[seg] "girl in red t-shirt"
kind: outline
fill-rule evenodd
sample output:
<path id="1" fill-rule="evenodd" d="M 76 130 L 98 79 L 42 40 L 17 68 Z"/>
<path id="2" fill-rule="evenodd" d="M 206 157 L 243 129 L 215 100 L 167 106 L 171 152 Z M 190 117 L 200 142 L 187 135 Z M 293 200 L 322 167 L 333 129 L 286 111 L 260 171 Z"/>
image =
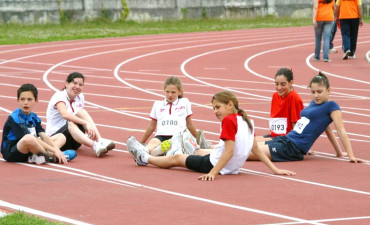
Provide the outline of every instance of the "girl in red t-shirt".
<path id="1" fill-rule="evenodd" d="M 270 133 L 262 137 L 257 137 L 257 141 L 264 141 L 271 140 L 273 137 L 285 135 L 292 130 L 295 124 L 300 118 L 300 111 L 304 108 L 303 103 L 300 97 L 296 91 L 292 88 L 293 82 L 293 73 L 291 69 L 285 68 L 280 68 L 277 72 L 275 76 L 275 87 L 277 92 L 274 93 L 272 97 L 270 118 L 269 123 Z"/>

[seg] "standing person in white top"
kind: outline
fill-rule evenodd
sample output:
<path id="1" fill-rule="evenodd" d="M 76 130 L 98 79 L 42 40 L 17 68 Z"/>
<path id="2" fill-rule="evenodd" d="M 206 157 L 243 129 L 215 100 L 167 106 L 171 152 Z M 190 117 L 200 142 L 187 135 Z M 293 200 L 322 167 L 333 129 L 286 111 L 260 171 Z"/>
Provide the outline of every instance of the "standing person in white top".
<path id="1" fill-rule="evenodd" d="M 146 148 L 149 154 L 157 156 L 162 155 L 170 148 L 170 140 L 174 134 L 175 135 L 187 128 L 194 137 L 197 137 L 197 132 L 191 120 L 192 113 L 190 101 L 186 98 L 183 97 L 183 91 L 181 81 L 176 77 L 172 76 L 167 78 L 164 84 L 164 90 L 166 98 L 162 101 L 155 101 L 150 114 L 151 121 L 144 135 L 141 139 L 141 143 L 145 143 L 155 130 L 157 129 L 155 137 L 150 140 L 147 145 Z M 198 135 L 202 137 L 202 141 L 205 141 L 203 132 L 201 130 Z"/>
<path id="2" fill-rule="evenodd" d="M 114 141 L 102 138 L 93 120 L 89 114 L 84 108 L 84 96 L 82 93 L 85 78 L 81 73 L 73 72 L 67 77 L 64 89 L 55 93 L 49 102 L 47 109 L 47 118 L 46 133 L 50 136 L 60 133 L 64 134 L 67 140 L 65 145 L 60 150 L 71 149 L 77 150 L 81 145 L 81 144 L 92 148 L 99 158 L 115 147 Z"/>
<path id="3" fill-rule="evenodd" d="M 228 91 L 222 91 L 213 96 L 212 101 L 213 109 L 216 116 L 221 121 L 221 128 L 220 141 L 209 154 L 203 156 L 197 155 L 178 154 L 171 156 L 160 156 L 158 157 L 149 155 L 144 148 L 134 137 L 130 137 L 127 142 L 127 146 L 130 152 L 134 157 L 137 164 L 143 166 L 150 164 L 163 168 L 169 168 L 177 166 L 183 167 L 206 174 L 198 177 L 199 180 L 206 180 L 213 181 L 218 174 L 238 174 L 239 170 L 243 166 L 251 151 L 261 159 L 275 174 L 284 175 L 294 175 L 295 173 L 291 171 L 278 169 L 268 158 L 264 153 L 260 151 L 254 137 L 253 123 L 248 117 L 244 110 L 238 107 L 238 101 L 235 95 Z M 185 142 L 182 147 L 186 147 Z"/>

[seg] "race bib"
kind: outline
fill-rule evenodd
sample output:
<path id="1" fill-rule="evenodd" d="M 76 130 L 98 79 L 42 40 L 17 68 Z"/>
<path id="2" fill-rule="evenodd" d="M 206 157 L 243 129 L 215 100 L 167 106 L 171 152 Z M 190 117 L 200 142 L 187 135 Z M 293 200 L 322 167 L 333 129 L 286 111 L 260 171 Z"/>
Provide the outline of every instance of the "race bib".
<path id="1" fill-rule="evenodd" d="M 30 133 L 31 134 L 36 137 L 37 137 L 36 131 L 35 127 L 28 127 L 28 129 Z"/>
<path id="2" fill-rule="evenodd" d="M 286 134 L 287 126 L 287 118 L 270 118 L 269 123 L 270 130 L 274 133 L 279 134 Z"/>
<path id="3" fill-rule="evenodd" d="M 177 119 L 172 117 L 167 118 L 169 119 L 163 120 L 157 125 L 159 125 L 158 130 L 167 131 L 167 133 L 171 133 L 175 131 L 177 130 L 179 123 Z M 172 132 L 168 132 L 168 131 L 172 131 Z"/>
<path id="4" fill-rule="evenodd" d="M 301 134 L 306 126 L 309 124 L 310 120 L 308 118 L 304 117 L 302 117 L 302 118 L 298 120 L 294 127 L 294 129 L 297 133 Z"/>

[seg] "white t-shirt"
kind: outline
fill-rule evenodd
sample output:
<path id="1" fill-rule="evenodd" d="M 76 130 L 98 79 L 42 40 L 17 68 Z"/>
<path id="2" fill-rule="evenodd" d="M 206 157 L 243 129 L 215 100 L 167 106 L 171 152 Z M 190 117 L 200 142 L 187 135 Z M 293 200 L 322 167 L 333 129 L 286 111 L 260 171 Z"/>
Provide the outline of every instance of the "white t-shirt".
<path id="1" fill-rule="evenodd" d="M 224 140 L 230 140 L 234 141 L 234 153 L 232 157 L 229 161 L 220 172 L 222 174 L 238 174 L 241 167 L 243 166 L 249 155 L 253 146 L 254 138 L 254 131 L 250 130 L 247 123 L 245 122 L 240 114 L 233 114 L 224 118 L 221 123 L 221 133 L 219 142 L 210 153 L 210 160 L 213 166 L 216 165 L 225 149 L 225 144 Z M 250 121 L 254 127 L 253 120 Z"/>
<path id="2" fill-rule="evenodd" d="M 150 118 L 157 121 L 157 130 L 156 135 L 171 136 L 186 128 L 186 118 L 192 115 L 191 105 L 190 101 L 186 98 L 179 98 L 172 103 L 172 104 L 167 102 L 167 100 L 161 101 L 155 101 L 150 114 Z"/>
<path id="3" fill-rule="evenodd" d="M 66 124 L 67 120 L 63 119 L 56 107 L 56 105 L 60 102 L 64 102 L 66 106 L 68 112 L 71 113 L 75 114 L 81 109 L 84 107 L 84 95 L 81 93 L 71 102 L 65 89 L 64 90 L 56 92 L 52 97 L 49 102 L 46 115 L 47 116 L 46 133 L 49 136 L 53 134 Z"/>

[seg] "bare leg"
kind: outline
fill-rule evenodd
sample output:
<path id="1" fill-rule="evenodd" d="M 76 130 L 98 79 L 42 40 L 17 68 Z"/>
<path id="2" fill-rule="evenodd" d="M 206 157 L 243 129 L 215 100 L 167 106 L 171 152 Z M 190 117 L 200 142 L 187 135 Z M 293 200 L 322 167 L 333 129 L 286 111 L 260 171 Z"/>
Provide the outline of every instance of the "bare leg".
<path id="1" fill-rule="evenodd" d="M 175 154 L 177 155 L 169 156 L 163 156 L 157 157 L 153 156 L 149 156 L 148 160 L 149 164 L 151 164 L 157 166 L 161 168 L 169 168 L 178 166 L 180 167 L 184 167 L 186 168 L 185 162 L 188 155 L 182 154 Z"/>
<path id="2" fill-rule="evenodd" d="M 272 159 L 269 149 L 268 145 L 264 144 L 260 142 L 258 143 L 258 147 L 270 160 Z M 251 152 L 247 160 L 252 161 L 257 161 L 261 160 L 252 152 Z"/>
<path id="3" fill-rule="evenodd" d="M 52 140 L 56 147 L 60 148 L 65 145 L 66 139 L 66 137 L 61 133 L 59 133 L 51 137 Z"/>
<path id="4" fill-rule="evenodd" d="M 89 121 L 94 128 L 96 135 L 97 141 L 100 141 L 101 137 L 101 136 L 95 124 L 95 123 L 92 118 L 86 110 L 82 109 L 79 112 L 78 110 L 77 116 L 84 120 Z"/>
<path id="5" fill-rule="evenodd" d="M 213 149 L 199 149 L 195 151 L 194 154 L 194 155 L 198 155 L 203 156 L 210 154 Z"/>
<path id="6" fill-rule="evenodd" d="M 266 138 L 262 136 L 257 136 L 256 139 L 257 142 L 263 142 L 268 141 L 273 139 L 271 138 Z"/>
<path id="7" fill-rule="evenodd" d="M 26 134 L 17 144 L 17 149 L 22 153 L 26 154 L 30 153 L 37 154 L 42 152 L 46 153 L 46 152 L 43 147 L 42 147 L 38 141 L 38 138 L 30 134 Z"/>
<path id="8" fill-rule="evenodd" d="M 69 122 L 68 124 L 68 128 L 71 135 L 75 141 L 83 145 L 90 147 L 92 147 L 94 142 L 90 139 L 79 129 L 77 125 L 72 122 Z"/>
<path id="9" fill-rule="evenodd" d="M 146 147 L 148 150 L 150 155 L 151 153 L 152 155 L 152 152 L 157 146 L 161 144 L 161 141 L 160 140 L 156 138 L 152 138 L 148 143 Z"/>

